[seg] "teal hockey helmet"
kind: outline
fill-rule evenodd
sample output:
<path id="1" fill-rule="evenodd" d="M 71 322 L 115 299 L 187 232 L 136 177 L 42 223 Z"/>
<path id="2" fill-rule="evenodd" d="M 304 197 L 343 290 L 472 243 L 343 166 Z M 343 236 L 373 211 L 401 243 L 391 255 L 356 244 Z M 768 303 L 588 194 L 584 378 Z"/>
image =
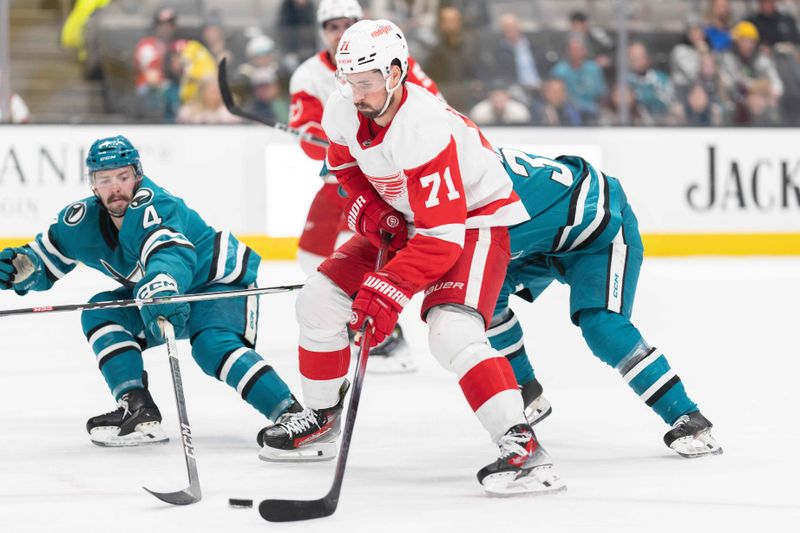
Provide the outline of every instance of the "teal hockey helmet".
<path id="1" fill-rule="evenodd" d="M 133 166 L 137 177 L 141 178 L 143 174 L 138 150 L 133 145 L 126 137 L 119 135 L 112 137 L 102 138 L 95 141 L 90 148 L 86 160 L 86 165 L 91 176 L 98 171 L 119 168 L 127 166 Z"/>

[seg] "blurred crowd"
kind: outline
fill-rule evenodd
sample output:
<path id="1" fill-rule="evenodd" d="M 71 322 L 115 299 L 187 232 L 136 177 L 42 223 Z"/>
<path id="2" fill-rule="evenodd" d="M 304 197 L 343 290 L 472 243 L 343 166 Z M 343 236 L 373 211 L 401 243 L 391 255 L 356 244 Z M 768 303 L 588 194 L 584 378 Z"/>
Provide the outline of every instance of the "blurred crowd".
<path id="1" fill-rule="evenodd" d="M 414 56 L 439 87 L 448 103 L 480 124 L 502 125 L 603 126 L 619 125 L 623 107 L 632 126 L 800 125 L 800 36 L 796 18 L 798 3 L 791 0 L 750 0 L 744 17 L 734 17 L 730 0 L 698 0 L 684 22 L 685 32 L 654 42 L 633 32 L 622 55 L 617 46 L 618 36 L 613 27 L 600 27 L 584 11 L 569 12 L 562 39 L 542 44 L 525 13 L 510 11 L 491 14 L 487 1 L 469 0 L 362 0 L 367 17 L 391 19 L 404 29 Z M 124 110 L 132 120 L 150 122 L 209 123 L 236 123 L 240 119 L 226 112 L 217 87 L 217 62 L 227 57 L 232 85 L 248 110 L 266 118 L 287 122 L 289 110 L 288 80 L 296 66 L 322 48 L 315 19 L 316 3 L 312 0 L 284 0 L 273 2 L 279 11 L 272 32 L 257 24 L 231 32 L 225 25 L 224 8 L 205 12 L 201 30 L 193 35 L 181 34 L 181 11 L 166 4 L 153 13 L 151 27 L 143 27 L 131 57 L 129 90 L 132 96 Z M 86 19 L 113 2 L 106 0 L 78 0 L 64 27 L 62 45 L 77 48 L 79 61 L 98 55 L 80 34 Z M 99 62 L 86 68 L 87 75 L 103 81 L 110 75 Z M 547 21 L 538 21 L 536 27 L 548 27 Z M 617 58 L 627 60 L 621 69 Z"/>

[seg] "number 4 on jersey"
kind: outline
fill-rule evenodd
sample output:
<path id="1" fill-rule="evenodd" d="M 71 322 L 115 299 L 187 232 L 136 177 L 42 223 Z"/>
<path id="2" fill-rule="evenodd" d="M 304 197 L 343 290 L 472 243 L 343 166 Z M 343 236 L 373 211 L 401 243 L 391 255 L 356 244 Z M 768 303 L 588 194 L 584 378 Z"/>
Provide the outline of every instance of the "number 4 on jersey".
<path id="1" fill-rule="evenodd" d="M 146 229 L 149 227 L 161 224 L 162 220 L 157 213 L 155 207 L 152 205 L 150 205 L 145 208 L 143 219 L 143 228 Z"/>
<path id="2" fill-rule="evenodd" d="M 425 203 L 426 209 L 440 205 L 439 192 L 442 180 L 444 181 L 447 189 L 447 200 L 450 201 L 460 198 L 460 193 L 455 187 L 452 180 L 449 167 L 445 169 L 443 174 L 439 172 L 424 176 L 419 180 L 423 188 L 432 187 L 429 196 Z"/>

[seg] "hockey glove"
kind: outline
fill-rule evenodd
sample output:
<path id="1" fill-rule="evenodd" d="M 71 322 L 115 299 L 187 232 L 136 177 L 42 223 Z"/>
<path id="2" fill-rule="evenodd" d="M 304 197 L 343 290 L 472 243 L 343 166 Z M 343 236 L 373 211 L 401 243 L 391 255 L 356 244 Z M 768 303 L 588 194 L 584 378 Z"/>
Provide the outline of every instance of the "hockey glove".
<path id="1" fill-rule="evenodd" d="M 157 339 L 163 339 L 163 332 L 158 322 L 158 318 L 162 317 L 169 321 L 176 330 L 176 334 L 184 328 L 190 315 L 190 305 L 186 302 L 179 303 L 162 303 L 145 305 L 141 307 L 140 312 L 143 322 L 148 331 Z M 174 279 L 163 272 L 150 277 L 146 277 L 139 284 L 136 294 L 137 299 L 144 299 L 156 297 L 166 297 L 178 294 L 178 286 Z"/>
<path id="2" fill-rule="evenodd" d="M 350 328 L 357 332 L 361 329 L 367 317 L 371 317 L 373 321 L 373 333 L 371 346 L 375 346 L 391 334 L 398 320 L 399 314 L 410 299 L 412 293 L 392 281 L 385 272 L 372 272 L 366 274 L 353 302 Z"/>
<path id="3" fill-rule="evenodd" d="M 367 238 L 372 245 L 378 248 L 381 246 L 381 231 L 385 231 L 393 236 L 390 246 L 390 250 L 395 251 L 403 247 L 408 239 L 408 231 L 406 221 L 402 214 L 384 201 L 378 194 L 371 190 L 356 193 L 346 207 L 347 221 L 349 229 Z"/>
<path id="4" fill-rule="evenodd" d="M 12 248 L 6 248 L 0 252 L 0 289 L 11 289 L 15 284 L 23 282 L 33 274 L 35 267 L 30 258 L 25 253 L 18 253 L 18 251 Z"/>

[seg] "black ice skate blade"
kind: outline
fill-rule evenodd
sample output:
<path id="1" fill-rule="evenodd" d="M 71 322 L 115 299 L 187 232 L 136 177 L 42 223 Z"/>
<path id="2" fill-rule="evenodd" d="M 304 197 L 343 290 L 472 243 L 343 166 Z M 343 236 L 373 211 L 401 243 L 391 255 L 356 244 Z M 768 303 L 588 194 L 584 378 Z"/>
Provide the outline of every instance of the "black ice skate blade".
<path id="1" fill-rule="evenodd" d="M 188 505 L 200 501 L 201 496 L 193 491 L 192 487 L 179 491 L 168 493 L 159 493 L 146 488 L 147 487 L 141 487 L 146 491 L 160 500 L 173 505 Z"/>

